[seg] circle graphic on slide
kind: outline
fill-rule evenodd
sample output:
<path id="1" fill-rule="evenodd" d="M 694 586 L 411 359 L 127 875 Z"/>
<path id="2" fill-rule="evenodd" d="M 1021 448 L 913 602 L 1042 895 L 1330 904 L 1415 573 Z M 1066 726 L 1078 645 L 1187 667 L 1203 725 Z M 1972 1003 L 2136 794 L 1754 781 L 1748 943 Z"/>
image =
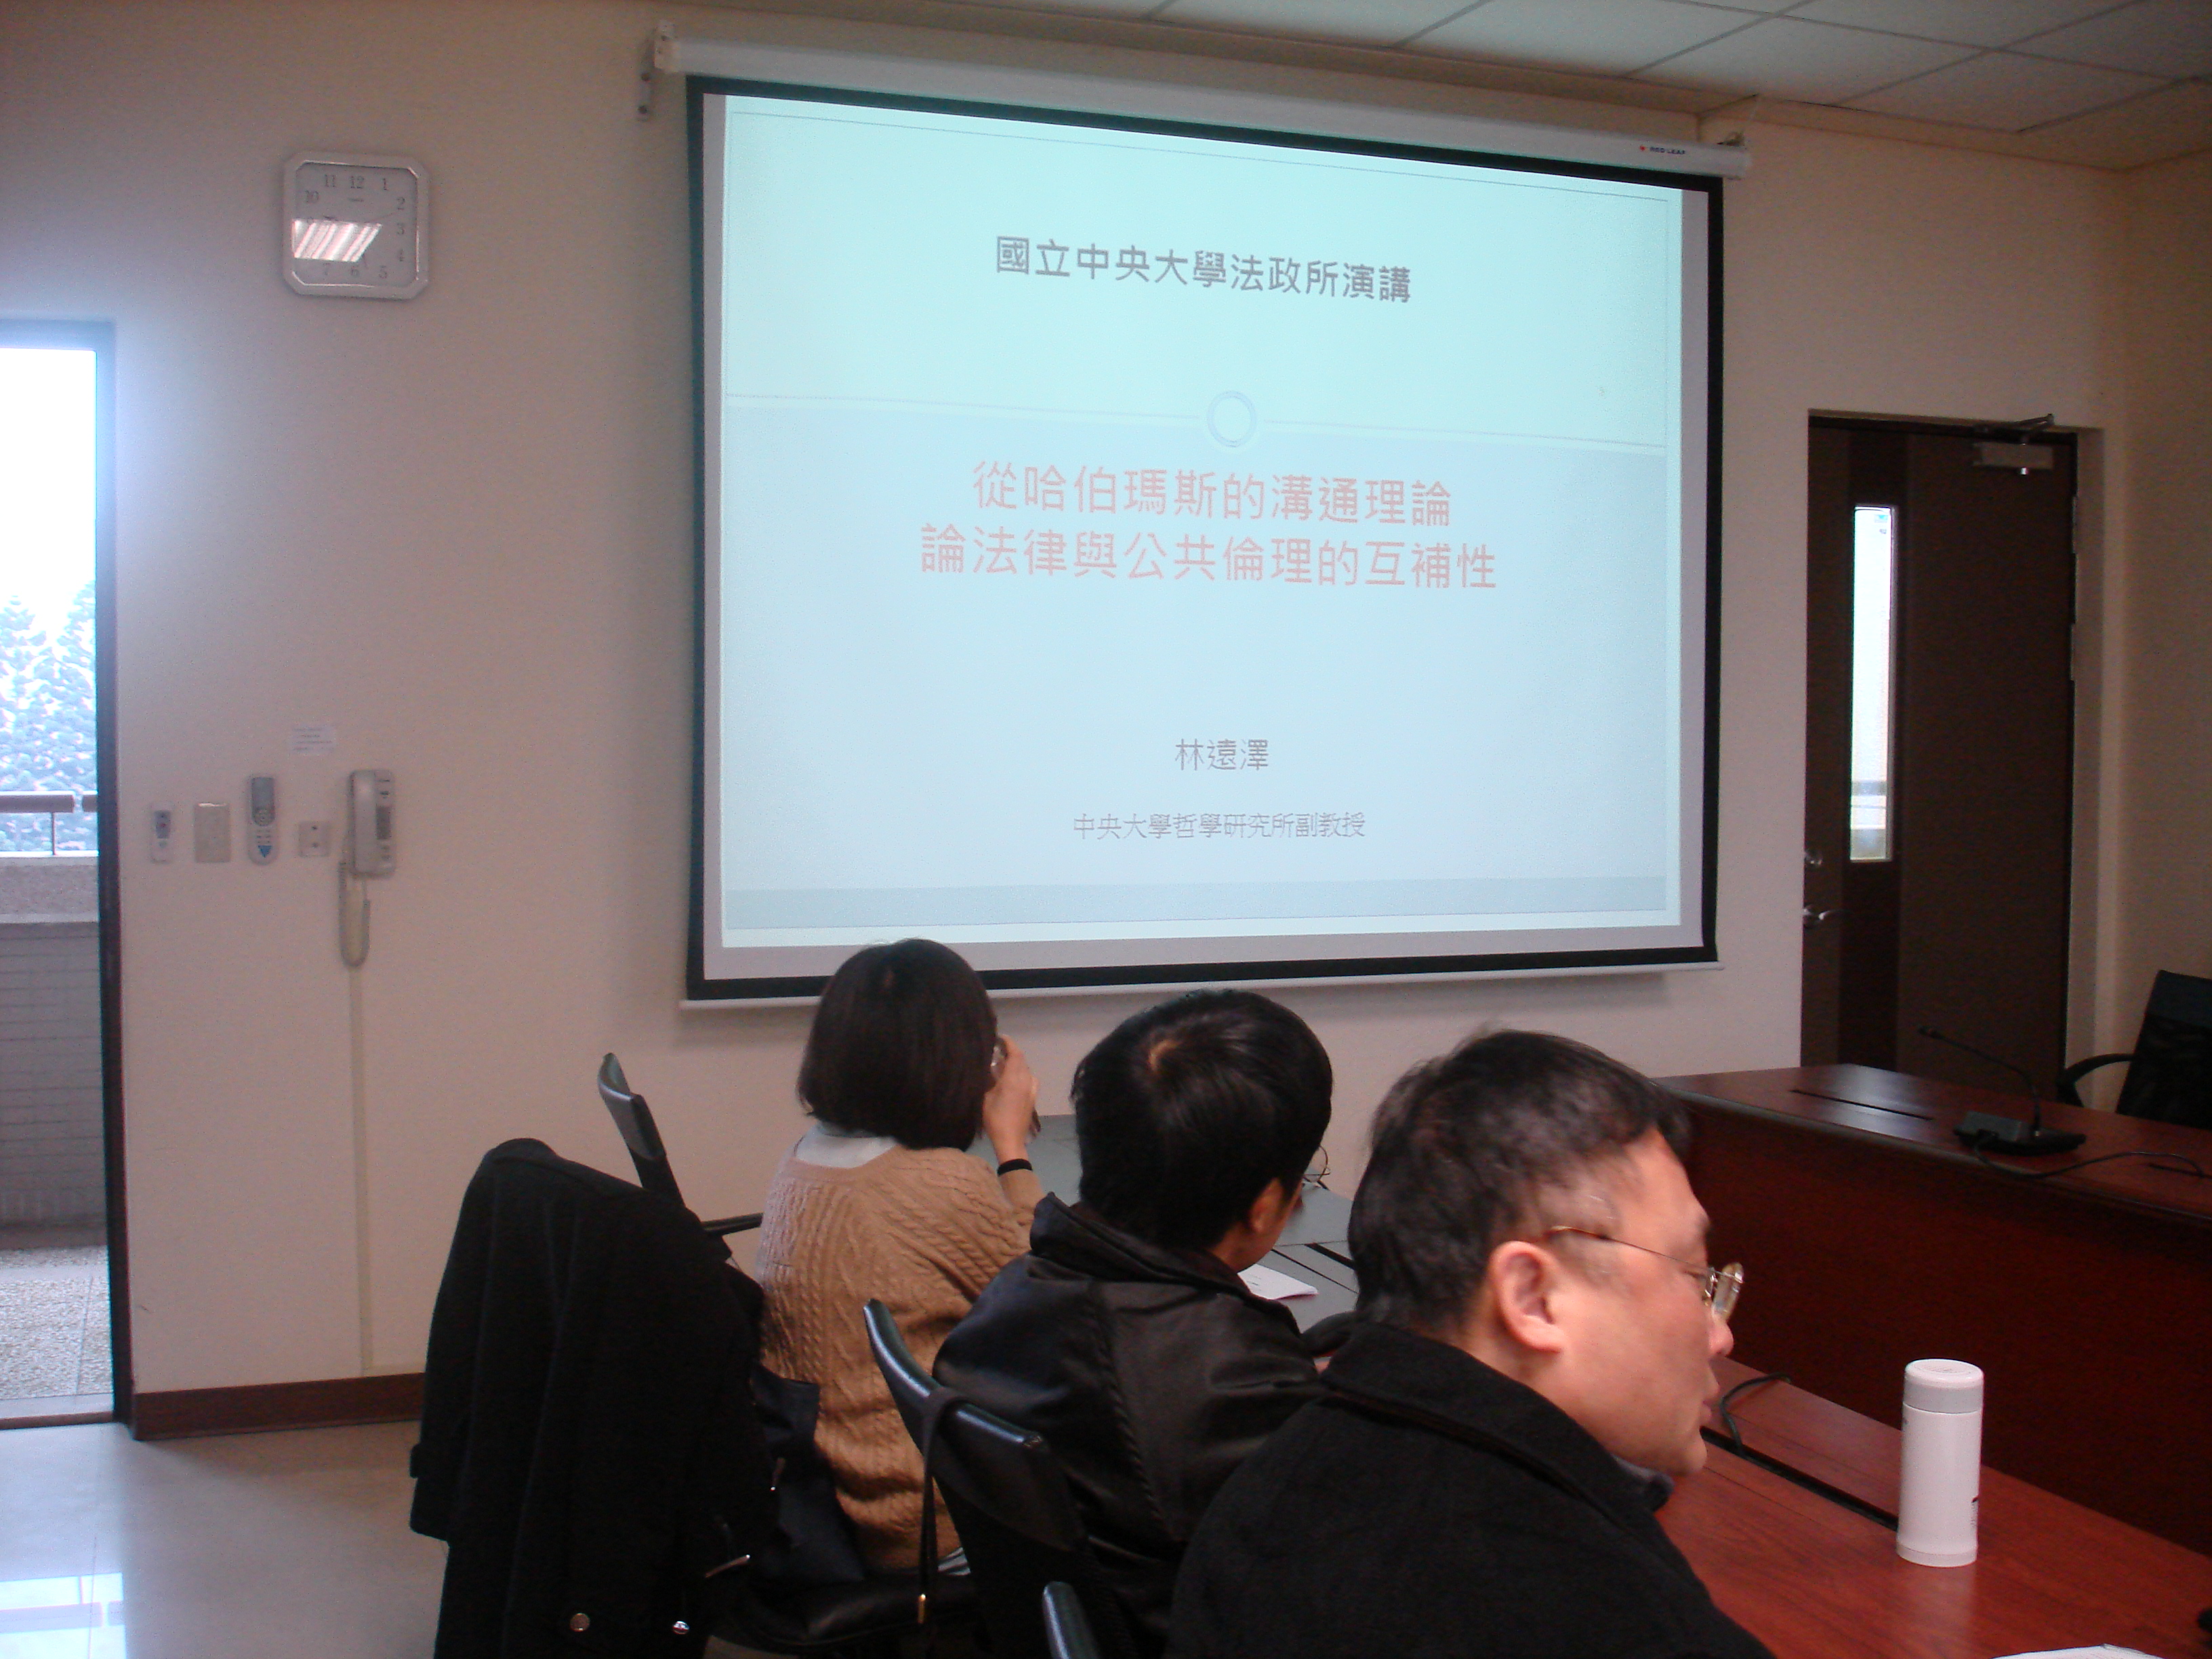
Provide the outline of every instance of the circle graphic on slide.
<path id="1" fill-rule="evenodd" d="M 1259 422 L 1256 408 L 1251 399 L 1241 392 L 1231 391 L 1218 394 L 1209 405 L 1206 418 L 1208 429 L 1216 441 L 1231 448 L 1243 447 L 1256 434 Z"/>

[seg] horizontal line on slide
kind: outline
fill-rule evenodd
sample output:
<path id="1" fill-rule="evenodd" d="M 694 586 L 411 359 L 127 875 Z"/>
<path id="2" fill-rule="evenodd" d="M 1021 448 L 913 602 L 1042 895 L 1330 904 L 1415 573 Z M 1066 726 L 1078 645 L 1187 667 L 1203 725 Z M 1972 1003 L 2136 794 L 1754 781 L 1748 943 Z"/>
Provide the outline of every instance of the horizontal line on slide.
<path id="1" fill-rule="evenodd" d="M 1266 921 L 1311 918 L 1512 915 L 1566 912 L 1657 910 L 1665 902 L 1665 883 L 1661 877 L 1624 876 L 1265 883 L 1112 884 L 866 889 L 727 890 L 725 897 L 725 925 L 732 929 L 881 926 L 885 927 L 1036 922 Z"/>
<path id="2" fill-rule="evenodd" d="M 1203 418 L 1194 413 L 1068 409 L 920 399 L 873 398 L 732 392 L 725 395 L 725 404 L 740 406 L 805 406 L 864 410 L 885 410 L 1030 416 L 1065 421 L 1096 420 L 1190 426 L 1203 430 Z M 1629 453 L 1665 454 L 1668 447 L 1662 443 L 1563 434 L 1407 427 L 1267 420 L 1269 430 L 1310 434 L 1355 433 L 1452 441 L 1480 440 L 1559 444 Z"/>

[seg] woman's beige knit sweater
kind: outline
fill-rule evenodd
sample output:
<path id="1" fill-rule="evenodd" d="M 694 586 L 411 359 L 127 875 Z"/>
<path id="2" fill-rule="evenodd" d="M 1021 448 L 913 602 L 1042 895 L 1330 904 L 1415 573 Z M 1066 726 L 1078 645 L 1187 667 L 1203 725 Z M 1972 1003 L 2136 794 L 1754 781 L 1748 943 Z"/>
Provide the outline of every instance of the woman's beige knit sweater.
<path id="1" fill-rule="evenodd" d="M 819 1384 L 822 1402 L 816 1435 L 872 1569 L 910 1570 L 915 1564 L 920 1528 L 921 1465 L 866 1346 L 860 1310 L 872 1297 L 885 1302 L 919 1362 L 930 1367 L 946 1334 L 1000 1269 L 1026 1250 L 1031 1214 L 1041 1194 L 1034 1176 L 1019 1170 L 1000 1178 L 961 1150 L 893 1147 L 856 1168 L 824 1167 L 787 1155 L 769 1192 L 755 1260 L 768 1299 L 763 1361 L 775 1374 Z M 957 1542 L 940 1515 L 940 1551 Z"/>

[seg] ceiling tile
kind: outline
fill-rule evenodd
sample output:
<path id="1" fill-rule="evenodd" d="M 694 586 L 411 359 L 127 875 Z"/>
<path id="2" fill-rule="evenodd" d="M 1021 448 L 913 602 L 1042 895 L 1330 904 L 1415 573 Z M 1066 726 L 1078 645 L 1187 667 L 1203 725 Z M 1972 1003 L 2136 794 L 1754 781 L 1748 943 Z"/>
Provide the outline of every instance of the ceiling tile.
<path id="1" fill-rule="evenodd" d="M 2212 71 L 2212 7 L 2201 0 L 2138 0 L 2137 3 L 2035 38 L 2022 49 L 2039 55 L 2171 77 L 2202 76 Z"/>
<path id="2" fill-rule="evenodd" d="M 1713 89 L 1758 94 L 1804 102 L 1843 103 L 1877 88 L 1970 56 L 1968 48 L 1779 17 L 1764 21 L 1643 70 L 1640 78 Z"/>
<path id="3" fill-rule="evenodd" d="M 1234 28 L 1279 36 L 1352 41 L 1369 45 L 1394 43 L 1419 33 L 1465 9 L 1469 0 L 1173 0 L 1156 15 L 1161 21 Z"/>
<path id="4" fill-rule="evenodd" d="M 2038 131 L 2035 138 L 2064 145 L 2065 159 L 2093 166 L 2126 169 L 2212 148 L 2212 88 L 2201 82 L 2179 82 L 2127 102 L 2052 124 Z"/>
<path id="5" fill-rule="evenodd" d="M 2014 132 L 2074 115 L 2159 88 L 2158 79 L 2120 71 L 1996 52 L 1850 101 L 1850 106 L 1885 113 Z"/>
<path id="6" fill-rule="evenodd" d="M 2031 34 L 2071 22 L 2112 6 L 2115 0 L 1808 0 L 1790 15 L 1796 17 L 1969 45 L 1996 46 L 2010 45 Z"/>
<path id="7" fill-rule="evenodd" d="M 1583 72 L 1621 75 L 1758 21 L 1752 15 L 1666 0 L 1492 0 L 1414 40 L 1416 49 L 1440 51 L 1492 60 Z"/>

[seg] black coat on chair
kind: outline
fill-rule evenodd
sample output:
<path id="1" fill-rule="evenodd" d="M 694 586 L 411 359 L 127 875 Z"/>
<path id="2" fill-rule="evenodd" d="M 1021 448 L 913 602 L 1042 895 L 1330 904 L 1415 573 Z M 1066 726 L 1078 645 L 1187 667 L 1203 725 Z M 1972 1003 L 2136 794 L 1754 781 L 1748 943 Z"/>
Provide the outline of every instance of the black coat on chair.
<path id="1" fill-rule="evenodd" d="M 747 1381 L 758 1349 L 759 1290 L 734 1271 L 681 1204 L 558 1157 L 538 1141 L 518 1139 L 487 1154 L 467 1192 L 432 1321 L 411 1526 L 450 1544 L 435 1650 L 436 1659 L 532 1659 L 557 1655 L 686 1656 L 702 1650 L 710 1621 L 711 1573 L 754 1550 L 775 1523 L 770 1468 Z"/>

